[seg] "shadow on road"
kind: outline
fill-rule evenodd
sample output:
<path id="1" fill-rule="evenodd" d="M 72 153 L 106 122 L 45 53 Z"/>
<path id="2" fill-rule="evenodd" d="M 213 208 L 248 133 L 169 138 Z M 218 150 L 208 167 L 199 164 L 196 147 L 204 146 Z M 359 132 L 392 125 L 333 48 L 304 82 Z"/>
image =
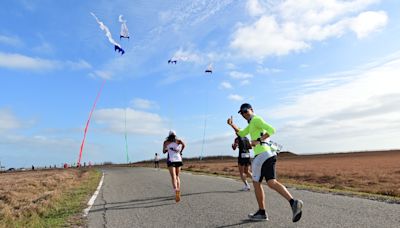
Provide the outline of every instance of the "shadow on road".
<path id="1" fill-rule="evenodd" d="M 122 210 L 140 208 L 148 208 L 157 207 L 175 204 L 175 196 L 170 195 L 170 196 L 153 197 L 149 198 L 139 199 L 135 199 L 127 201 L 119 202 L 114 202 L 105 204 L 98 204 L 94 206 L 103 206 L 103 208 L 95 209 L 93 209 L 89 212 L 97 212 L 107 210 Z M 182 197 L 186 197 L 195 195 L 212 194 L 228 194 L 239 193 L 242 191 L 208 191 L 206 192 L 202 192 L 190 193 L 182 194 Z M 166 201 L 170 201 L 172 202 L 164 203 Z"/>
<path id="2" fill-rule="evenodd" d="M 242 225 L 250 223 L 261 223 L 266 221 L 256 221 L 248 219 L 244 219 L 246 220 L 242 220 L 242 222 L 236 223 L 234 224 L 219 226 L 215 228 L 220 228 L 233 227 Z"/>

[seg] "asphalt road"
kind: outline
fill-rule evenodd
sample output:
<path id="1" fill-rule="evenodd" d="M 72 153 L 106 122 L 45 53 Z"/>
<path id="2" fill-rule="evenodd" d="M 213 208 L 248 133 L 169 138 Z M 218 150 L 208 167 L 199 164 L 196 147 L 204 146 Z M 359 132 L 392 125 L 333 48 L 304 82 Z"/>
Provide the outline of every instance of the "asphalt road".
<path id="1" fill-rule="evenodd" d="M 243 184 L 238 181 L 227 178 L 181 173 L 181 189 L 182 195 L 181 202 L 175 203 L 174 196 L 168 171 L 149 168 L 114 168 L 103 170 L 105 174 L 103 185 L 97 198 L 88 215 L 88 227 L 241 227 L 351 227 L 400 227 L 400 205 L 338 195 L 316 193 L 288 188 L 292 195 L 304 201 L 303 214 L 302 219 L 296 223 L 291 222 L 291 210 L 287 201 L 265 186 L 267 211 L 269 215 L 269 221 L 254 222 L 247 220 L 247 214 L 257 211 L 257 205 L 253 190 L 249 192 L 239 191 Z"/>

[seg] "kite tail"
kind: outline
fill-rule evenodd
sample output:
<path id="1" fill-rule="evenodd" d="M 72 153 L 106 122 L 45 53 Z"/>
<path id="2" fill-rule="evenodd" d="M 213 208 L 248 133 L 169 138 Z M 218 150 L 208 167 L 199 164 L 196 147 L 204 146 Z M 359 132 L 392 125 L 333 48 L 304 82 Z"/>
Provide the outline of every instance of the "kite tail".
<path id="1" fill-rule="evenodd" d="M 96 106 L 98 100 L 100 96 L 106 80 L 104 80 L 100 89 L 97 95 L 94 103 L 88 118 L 84 132 L 84 134 L 80 149 L 80 151 L 77 165 L 80 167 L 82 155 L 83 150 L 86 137 L 87 132 L 91 118 L 93 112 Z"/>
<path id="2" fill-rule="evenodd" d="M 121 53 L 122 56 L 125 52 L 122 48 L 116 45 L 114 47 L 115 51 L 116 51 L 120 53 Z"/>

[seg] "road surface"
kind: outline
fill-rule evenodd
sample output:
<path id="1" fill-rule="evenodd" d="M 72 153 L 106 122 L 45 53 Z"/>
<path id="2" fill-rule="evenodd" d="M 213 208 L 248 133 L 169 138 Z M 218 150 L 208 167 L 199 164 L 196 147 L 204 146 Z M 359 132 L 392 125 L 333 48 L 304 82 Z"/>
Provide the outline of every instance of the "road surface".
<path id="1" fill-rule="evenodd" d="M 289 189 L 293 196 L 304 200 L 303 217 L 298 223 L 291 223 L 291 210 L 288 202 L 265 186 L 267 206 L 266 210 L 269 215 L 269 221 L 261 221 L 255 222 L 247 220 L 247 214 L 254 212 L 258 209 L 253 190 L 249 192 L 238 191 L 244 186 L 241 182 L 226 178 L 185 173 L 181 173 L 181 189 L 182 195 L 181 202 L 175 203 L 170 177 L 168 171 L 149 168 L 112 168 L 103 170 L 105 174 L 104 181 L 99 194 L 88 215 L 88 223 L 89 227 L 200 227 L 319 227 L 400 227 L 400 205 L 344 196 L 311 192 L 303 190 Z"/>

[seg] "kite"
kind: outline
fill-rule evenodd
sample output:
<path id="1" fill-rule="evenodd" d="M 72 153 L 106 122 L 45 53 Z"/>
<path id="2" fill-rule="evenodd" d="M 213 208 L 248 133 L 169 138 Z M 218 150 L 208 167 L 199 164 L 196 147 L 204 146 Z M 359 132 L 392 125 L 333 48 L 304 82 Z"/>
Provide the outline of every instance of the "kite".
<path id="1" fill-rule="evenodd" d="M 114 50 L 120 53 L 121 53 L 122 56 L 125 52 L 122 48 L 120 44 L 119 44 L 113 39 L 110 31 L 107 26 L 105 26 L 103 22 L 99 21 L 99 20 L 94 13 L 91 13 L 91 14 L 95 19 L 99 25 L 101 30 L 103 30 L 109 41 L 111 43 L 114 45 Z"/>
<path id="2" fill-rule="evenodd" d="M 211 73 L 212 75 L 213 67 L 212 69 L 212 64 L 210 63 L 205 71 L 205 73 Z"/>
<path id="3" fill-rule="evenodd" d="M 177 60 L 174 60 L 170 59 L 169 61 L 168 59 L 168 64 L 172 63 L 171 64 L 173 63 L 174 64 L 178 63 L 177 62 Z"/>
<path id="4" fill-rule="evenodd" d="M 129 39 L 130 37 L 129 38 L 129 33 L 128 28 L 126 24 L 127 21 L 125 20 L 123 20 L 123 15 L 120 15 L 119 17 L 119 21 L 121 24 L 120 39 L 122 38 L 126 38 Z"/>

